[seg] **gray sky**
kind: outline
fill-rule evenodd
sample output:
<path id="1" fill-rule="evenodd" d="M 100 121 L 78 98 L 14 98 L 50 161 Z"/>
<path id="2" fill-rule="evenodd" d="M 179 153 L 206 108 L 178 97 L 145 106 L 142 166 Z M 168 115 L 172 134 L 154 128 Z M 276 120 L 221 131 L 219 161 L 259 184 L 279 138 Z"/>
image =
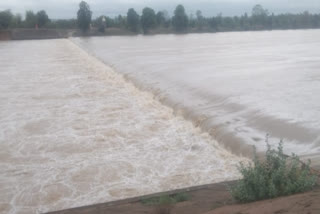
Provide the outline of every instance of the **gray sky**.
<path id="1" fill-rule="evenodd" d="M 183 4 L 185 7 L 188 14 L 195 13 L 199 8 L 205 16 L 211 16 L 216 15 L 221 12 L 225 16 L 240 15 L 246 12 L 251 13 L 252 7 L 256 4 L 260 4 L 271 12 L 278 13 L 288 13 L 286 12 L 297 13 L 307 10 L 313 13 L 320 13 L 320 0 L 87 0 L 95 17 L 102 15 L 113 16 L 120 14 L 125 14 L 130 7 L 134 7 L 139 14 L 144 6 L 149 6 L 156 10 L 166 10 L 171 14 L 177 4 Z M 14 13 L 20 13 L 24 15 L 26 10 L 30 10 L 37 11 L 42 9 L 46 10 L 50 18 L 54 19 L 61 18 L 75 18 L 80 0 L 0 0 L 0 10 L 10 9 Z"/>

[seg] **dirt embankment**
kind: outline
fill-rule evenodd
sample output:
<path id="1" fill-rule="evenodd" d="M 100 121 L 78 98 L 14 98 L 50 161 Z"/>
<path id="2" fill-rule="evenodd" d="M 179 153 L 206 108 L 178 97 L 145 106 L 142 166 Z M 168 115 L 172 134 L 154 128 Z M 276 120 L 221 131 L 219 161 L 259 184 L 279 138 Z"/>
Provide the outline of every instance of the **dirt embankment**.
<path id="1" fill-rule="evenodd" d="M 320 213 L 320 187 L 310 192 L 274 199 L 246 204 L 238 205 L 231 205 L 219 208 L 212 211 L 205 213 L 208 214 L 258 214 L 256 213 L 263 214 L 315 214 Z"/>
<path id="2" fill-rule="evenodd" d="M 0 30 L 0 40 L 27 40 L 48 39 L 54 39 L 72 37 L 70 36 L 80 37 L 85 36 L 83 37 L 98 36 L 109 36 L 132 35 L 136 35 L 136 34 L 125 29 L 115 28 L 107 28 L 103 33 L 98 31 L 97 29 L 92 29 L 88 32 L 84 33 L 79 30 L 75 29 L 66 29 L 68 30 L 60 29 L 18 29 Z"/>
<path id="3" fill-rule="evenodd" d="M 11 31 L 0 31 L 0 41 L 3 40 L 10 40 L 11 38 Z"/>
<path id="4" fill-rule="evenodd" d="M 108 213 L 133 214 L 139 214 L 144 213 L 157 214 L 156 209 L 158 208 L 155 206 L 146 206 L 141 203 L 141 199 L 145 199 L 163 195 L 167 195 L 184 192 L 189 196 L 190 200 L 172 206 L 171 213 L 184 214 L 201 214 L 209 211 L 218 206 L 232 203 L 232 200 L 230 194 L 227 190 L 227 186 L 235 183 L 233 182 L 222 182 L 224 183 L 213 184 L 194 187 L 184 189 L 149 195 L 148 196 L 138 197 L 112 202 L 111 202 L 71 209 L 49 213 L 47 214 L 104 214 Z"/>
<path id="5" fill-rule="evenodd" d="M 63 38 L 67 38 L 68 36 L 68 31 L 64 30 L 46 29 L 13 29 L 15 30 L 11 30 L 11 39 L 16 40 L 20 40 L 39 39 L 50 39 Z"/>
<path id="6" fill-rule="evenodd" d="M 67 30 L 47 29 L 12 29 L 10 30 L 0 31 L 0 40 L 26 40 L 45 39 L 51 39 L 66 38 L 72 34 L 72 30 Z"/>
<path id="7" fill-rule="evenodd" d="M 300 194 L 268 200 L 245 204 L 237 204 L 232 198 L 227 189 L 228 185 L 232 185 L 234 183 L 231 182 L 217 184 L 207 185 L 199 187 L 194 187 L 190 189 L 169 192 L 168 194 L 179 192 L 186 192 L 191 198 L 187 201 L 172 205 L 170 214 L 258 214 L 309 214 L 316 214 L 320 213 L 320 187 L 318 186 L 312 191 Z M 139 214 L 143 213 L 150 214 L 156 214 L 160 213 L 157 206 L 147 206 L 142 204 L 139 197 L 136 198 L 113 202 L 77 208 L 50 213 L 53 214 L 103 214 L 108 213 L 131 214 Z"/>

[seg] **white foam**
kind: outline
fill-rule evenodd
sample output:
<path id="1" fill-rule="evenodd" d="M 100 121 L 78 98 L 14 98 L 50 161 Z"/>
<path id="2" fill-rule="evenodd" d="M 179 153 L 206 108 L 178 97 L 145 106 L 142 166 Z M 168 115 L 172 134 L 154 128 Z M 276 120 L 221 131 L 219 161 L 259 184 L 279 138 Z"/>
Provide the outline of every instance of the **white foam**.
<path id="1" fill-rule="evenodd" d="M 160 100 L 182 114 L 188 119 L 217 138 L 221 144 L 225 144 L 236 152 L 244 145 L 255 145 L 260 152 L 265 149 L 265 135 L 270 133 L 270 143 L 276 145 L 280 139 L 284 139 L 285 151 L 290 154 L 294 152 L 307 158 L 312 158 L 315 164 L 320 164 L 320 145 L 319 140 L 320 122 L 320 77 L 319 73 L 320 61 L 320 30 L 291 30 L 287 31 L 237 32 L 209 34 L 169 35 L 143 36 L 78 38 L 72 40 L 108 64 L 112 64 L 115 68 L 138 86 L 157 95 Z"/>
<path id="2" fill-rule="evenodd" d="M 235 165 L 247 159 L 234 156 L 225 150 L 215 141 L 181 117 L 174 116 L 172 110 L 156 101 L 151 94 L 140 91 L 108 67 L 98 61 L 67 40 L 47 40 L 43 41 L 1 42 L 0 52 L 0 213 L 37 213 L 57 210 L 103 202 L 178 188 L 235 179 L 239 176 Z"/>

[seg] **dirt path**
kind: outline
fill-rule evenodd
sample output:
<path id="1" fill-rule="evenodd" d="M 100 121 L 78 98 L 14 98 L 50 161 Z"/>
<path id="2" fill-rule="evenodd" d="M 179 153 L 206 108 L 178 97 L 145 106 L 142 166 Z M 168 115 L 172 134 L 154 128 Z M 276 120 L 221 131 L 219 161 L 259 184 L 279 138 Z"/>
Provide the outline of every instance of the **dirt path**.
<path id="1" fill-rule="evenodd" d="M 250 204 L 226 206 L 206 213 L 207 214 L 258 214 L 256 213 L 263 214 L 283 214 L 287 213 L 294 214 L 320 214 L 320 189 L 318 188 L 313 191 L 301 194 L 269 200 L 251 203 Z"/>
<path id="2" fill-rule="evenodd" d="M 230 195 L 227 189 L 227 185 L 232 185 L 232 181 L 227 183 L 224 183 L 208 185 L 197 187 L 187 193 L 190 197 L 189 201 L 179 203 L 173 206 L 170 214 L 282 214 L 286 213 L 301 214 L 316 214 L 320 213 L 320 187 L 318 187 L 312 191 L 287 197 L 283 197 L 275 199 L 262 201 L 246 204 L 235 204 Z M 111 203 L 107 203 L 72 209 L 51 213 L 49 214 L 103 214 L 107 213 L 132 214 L 139 214 L 143 213 L 150 214 L 158 214 L 156 206 L 146 206 L 141 203 L 140 198 L 133 198 L 127 200 Z M 174 191 L 169 194 L 177 192 L 178 191 Z"/>

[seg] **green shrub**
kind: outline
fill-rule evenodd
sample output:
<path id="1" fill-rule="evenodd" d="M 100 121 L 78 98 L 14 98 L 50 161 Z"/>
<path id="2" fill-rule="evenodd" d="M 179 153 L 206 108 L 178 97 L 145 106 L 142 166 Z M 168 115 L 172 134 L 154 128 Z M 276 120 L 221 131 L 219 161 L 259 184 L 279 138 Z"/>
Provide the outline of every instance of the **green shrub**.
<path id="1" fill-rule="evenodd" d="M 148 206 L 161 205 L 170 205 L 185 201 L 189 200 L 190 196 L 185 193 L 179 193 L 175 194 L 169 195 L 164 195 L 162 196 L 145 199 L 141 199 L 141 203 Z"/>
<path id="2" fill-rule="evenodd" d="M 238 183 L 230 188 L 230 191 L 234 199 L 240 202 L 250 202 L 265 199 L 274 198 L 280 196 L 284 196 L 306 191 L 311 190 L 315 185 L 317 180 L 317 176 L 311 174 L 310 167 L 310 161 L 306 164 L 302 164 L 299 159 L 299 157 L 293 154 L 290 158 L 283 153 L 283 144 L 281 140 L 277 150 L 271 149 L 270 145 L 267 143 L 266 159 L 263 161 L 259 160 L 256 153 L 256 149 L 254 152 L 254 158 L 253 165 L 246 166 L 241 163 L 239 167 L 239 170 L 243 177 Z"/>

